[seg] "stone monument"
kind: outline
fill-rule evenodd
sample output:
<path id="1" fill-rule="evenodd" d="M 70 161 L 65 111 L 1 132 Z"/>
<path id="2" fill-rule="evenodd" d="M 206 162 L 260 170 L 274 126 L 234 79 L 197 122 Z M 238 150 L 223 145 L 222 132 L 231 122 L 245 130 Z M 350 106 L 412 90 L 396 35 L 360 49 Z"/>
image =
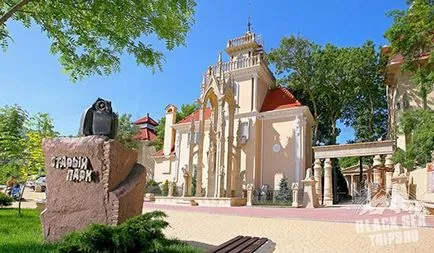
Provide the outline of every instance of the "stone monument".
<path id="1" fill-rule="evenodd" d="M 392 194 L 390 202 L 390 209 L 395 210 L 407 210 L 408 208 L 408 198 L 409 200 L 408 191 L 408 177 L 407 173 L 403 172 L 401 165 L 402 164 L 396 164 L 392 179 Z"/>
<path id="2" fill-rule="evenodd" d="M 247 187 L 247 201 L 246 205 L 248 206 L 252 206 L 254 201 L 254 192 L 253 194 L 254 189 L 254 185 L 252 184 L 248 184 Z"/>
<path id="3" fill-rule="evenodd" d="M 292 183 L 292 207 L 296 207 L 296 208 L 300 207 L 298 198 L 299 188 L 299 184 L 297 183 Z"/>
<path id="4" fill-rule="evenodd" d="M 314 178 L 312 174 L 312 169 L 308 168 L 306 172 L 306 176 L 305 180 L 302 180 L 304 186 L 303 203 L 303 207 L 308 208 L 315 208 L 319 207 L 319 203 L 318 198 L 316 195 L 315 182 Z"/>
<path id="5" fill-rule="evenodd" d="M 137 153 L 124 147 L 123 145 L 109 137 L 116 137 L 117 119 L 112 112 L 110 102 L 100 99 L 84 113 L 81 129 L 85 137 L 72 138 L 66 137 L 47 139 L 43 140 L 42 146 L 45 157 L 47 192 L 47 201 L 46 208 L 41 215 L 45 240 L 50 241 L 59 240 L 67 233 L 82 229 L 93 223 L 115 225 L 121 223 L 130 217 L 140 215 L 142 211 L 146 178 L 146 172 L 143 166 L 137 163 Z M 91 132 L 83 129 L 93 129 Z M 99 135 L 93 135 L 96 130 Z"/>

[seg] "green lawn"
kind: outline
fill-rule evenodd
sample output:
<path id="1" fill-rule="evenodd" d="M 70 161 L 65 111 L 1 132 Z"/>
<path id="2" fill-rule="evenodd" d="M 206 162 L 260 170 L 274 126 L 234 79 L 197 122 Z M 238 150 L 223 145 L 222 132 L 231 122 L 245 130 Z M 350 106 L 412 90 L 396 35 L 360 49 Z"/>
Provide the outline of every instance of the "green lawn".
<path id="1" fill-rule="evenodd" d="M 36 209 L 21 209 L 21 215 L 18 214 L 18 210 L 14 208 L 0 208 L 0 253 L 7 253 L 11 252 L 22 253 L 56 252 L 57 245 L 51 244 L 43 244 L 42 228 L 40 220 L 40 212 Z M 167 244 L 164 252 L 181 253 L 199 253 L 204 251 L 193 247 L 176 240 L 167 240 Z"/>
<path id="2" fill-rule="evenodd" d="M 55 246 L 44 244 L 43 243 L 42 229 L 40 219 L 40 212 L 36 209 L 21 209 L 21 215 L 18 215 L 18 209 L 0 208 L 0 252 L 49 252 L 53 250 Z"/>

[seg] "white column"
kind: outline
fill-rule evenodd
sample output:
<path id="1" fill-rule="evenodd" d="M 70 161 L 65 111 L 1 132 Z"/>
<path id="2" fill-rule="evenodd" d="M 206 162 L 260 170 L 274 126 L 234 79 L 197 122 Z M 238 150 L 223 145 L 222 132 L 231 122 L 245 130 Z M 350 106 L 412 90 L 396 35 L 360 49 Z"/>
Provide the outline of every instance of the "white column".
<path id="1" fill-rule="evenodd" d="M 176 134 L 175 149 L 176 158 L 175 156 L 176 161 L 175 164 L 176 171 L 176 175 L 174 175 L 173 181 L 176 182 L 177 182 L 179 178 L 180 160 L 180 156 L 181 148 L 180 150 L 181 137 L 181 133 L 177 132 Z"/>
<path id="2" fill-rule="evenodd" d="M 332 175 L 332 166 L 331 161 L 328 157 L 325 161 L 324 168 L 324 205 L 333 205 L 333 194 Z"/>
<path id="3" fill-rule="evenodd" d="M 295 131 L 294 129 L 295 137 L 295 144 L 296 142 L 295 151 L 295 170 L 294 174 L 295 178 L 294 177 L 294 182 L 300 183 L 301 177 L 301 143 L 300 139 L 301 131 L 301 120 L 299 116 L 297 114 L 295 121 Z"/>
<path id="4" fill-rule="evenodd" d="M 314 172 L 315 186 L 316 194 L 320 203 L 321 203 L 322 197 L 322 167 L 320 159 L 316 159 L 314 163 L 314 168 L 313 166 Z"/>
<path id="5" fill-rule="evenodd" d="M 385 184 L 386 192 L 389 194 L 391 194 L 392 190 L 392 177 L 393 173 L 392 171 L 394 167 L 394 164 L 392 159 L 392 155 L 387 155 L 385 159 L 385 166 L 388 170 L 385 173 Z"/>
<path id="6" fill-rule="evenodd" d="M 253 111 L 258 111 L 257 104 L 257 81 L 258 77 L 256 73 L 253 77 L 253 90 L 252 94 L 253 98 Z"/>
<path id="7" fill-rule="evenodd" d="M 195 196 L 200 197 L 202 196 L 202 179 L 203 159 L 203 154 L 204 134 L 204 112 L 206 104 L 204 106 L 202 103 L 199 113 L 200 113 L 199 118 L 199 133 L 198 154 L 197 168 L 196 181 L 196 192 Z"/>
<path id="8" fill-rule="evenodd" d="M 373 159 L 373 168 L 374 166 L 373 173 L 373 185 L 376 191 L 380 187 L 382 183 L 381 172 L 380 168 L 383 166 L 380 155 L 375 155 Z"/>

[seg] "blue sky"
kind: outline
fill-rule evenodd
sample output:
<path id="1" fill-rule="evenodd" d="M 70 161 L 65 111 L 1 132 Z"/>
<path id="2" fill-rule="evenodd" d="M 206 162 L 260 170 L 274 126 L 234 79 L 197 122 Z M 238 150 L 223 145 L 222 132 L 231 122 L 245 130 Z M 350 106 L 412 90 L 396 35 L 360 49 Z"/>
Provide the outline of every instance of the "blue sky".
<path id="1" fill-rule="evenodd" d="M 275 0 L 251 0 L 250 8 L 247 0 L 224 0 L 218 1 L 198 0 L 195 17 L 195 23 L 187 37 L 186 46 L 177 48 L 169 52 L 164 51 L 166 59 L 162 72 L 153 73 L 142 66 L 137 66 L 134 59 L 126 55 L 122 57 L 121 72 L 110 76 L 93 76 L 76 83 L 71 83 L 68 76 L 64 74 L 56 56 L 49 53 L 50 42 L 40 28 L 35 26 L 27 29 L 18 23 L 12 22 L 7 23 L 13 40 L 5 52 L 0 51 L 0 106 L 18 104 L 30 113 L 41 112 L 48 112 L 54 120 L 55 128 L 63 135 L 77 134 L 81 113 L 99 97 L 110 99 L 116 112 L 123 113 L 131 113 L 134 120 L 148 113 L 157 120 L 164 115 L 164 107 L 170 103 L 177 105 L 194 102 L 199 97 L 201 76 L 208 66 L 214 64 L 217 60 L 218 52 L 224 50 L 227 40 L 242 35 L 246 29 L 247 18 L 250 14 L 254 31 L 263 35 L 267 51 L 278 46 L 281 38 L 292 34 L 304 36 L 319 44 L 332 43 L 339 46 L 358 46 L 367 40 L 373 40 L 378 47 L 388 43 L 382 36 L 393 20 L 385 15 L 387 11 L 394 9 L 406 9 L 405 0 L 331 0 L 327 1 Z M 338 140 L 341 144 L 352 137 L 353 131 L 348 128 L 343 128 Z M 158 48 L 162 48 L 161 42 L 151 41 Z"/>

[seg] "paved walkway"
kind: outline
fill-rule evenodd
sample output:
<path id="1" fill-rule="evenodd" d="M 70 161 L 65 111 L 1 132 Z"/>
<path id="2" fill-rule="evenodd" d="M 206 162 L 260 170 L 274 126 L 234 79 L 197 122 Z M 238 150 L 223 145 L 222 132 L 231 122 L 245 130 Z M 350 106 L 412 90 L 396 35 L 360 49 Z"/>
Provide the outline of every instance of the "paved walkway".
<path id="1" fill-rule="evenodd" d="M 393 212 L 385 209 L 382 215 L 372 213 L 368 216 L 362 215 L 364 220 L 367 216 L 368 223 L 355 223 L 357 216 L 354 207 L 326 208 L 312 210 L 308 209 L 273 208 L 265 207 L 234 207 L 230 208 L 216 207 L 218 208 L 163 205 L 150 203 L 145 203 L 143 211 L 162 210 L 167 213 L 170 226 L 165 232 L 167 236 L 177 238 L 210 249 L 238 235 L 246 235 L 267 237 L 276 243 L 276 251 L 285 253 L 294 252 L 392 252 L 432 252 L 434 245 L 434 228 L 426 227 L 417 227 L 418 223 L 417 216 L 414 220 L 403 212 L 399 213 L 395 217 Z M 372 217 L 383 218 L 384 225 L 372 225 L 376 220 Z M 394 223 L 409 223 L 414 222 L 409 226 L 395 226 Z M 431 217 L 428 224 L 432 224 Z"/>
<path id="2" fill-rule="evenodd" d="M 367 220 L 370 222 L 374 222 L 386 218 L 396 218 L 396 225 L 408 225 L 408 222 L 413 222 L 406 219 L 410 215 L 415 216 L 414 214 L 404 211 L 394 211 L 389 209 L 379 208 L 359 207 L 355 205 L 337 206 L 313 209 L 299 208 L 265 207 L 258 206 L 248 207 L 208 207 L 198 206 L 176 205 L 155 204 L 146 201 L 143 208 L 180 211 L 198 213 L 220 214 L 223 215 L 240 216 L 264 218 L 274 218 L 298 220 L 323 221 L 345 223 L 354 223 Z M 425 227 L 434 227 L 434 217 L 424 217 L 424 222 L 418 225 Z"/>

